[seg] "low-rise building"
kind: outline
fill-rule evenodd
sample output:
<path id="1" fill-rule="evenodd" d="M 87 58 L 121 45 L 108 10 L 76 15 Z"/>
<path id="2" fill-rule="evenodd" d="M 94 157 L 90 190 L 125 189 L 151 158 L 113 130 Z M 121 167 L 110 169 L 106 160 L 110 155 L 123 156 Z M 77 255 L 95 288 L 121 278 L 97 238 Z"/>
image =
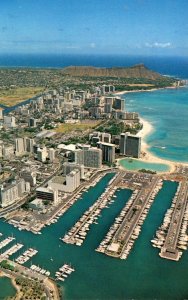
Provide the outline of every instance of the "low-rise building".
<path id="1" fill-rule="evenodd" d="M 58 190 L 53 190 L 53 189 L 49 187 L 48 188 L 42 187 L 40 187 L 36 189 L 36 197 L 39 199 L 45 200 L 51 202 L 57 203 L 58 201 Z"/>

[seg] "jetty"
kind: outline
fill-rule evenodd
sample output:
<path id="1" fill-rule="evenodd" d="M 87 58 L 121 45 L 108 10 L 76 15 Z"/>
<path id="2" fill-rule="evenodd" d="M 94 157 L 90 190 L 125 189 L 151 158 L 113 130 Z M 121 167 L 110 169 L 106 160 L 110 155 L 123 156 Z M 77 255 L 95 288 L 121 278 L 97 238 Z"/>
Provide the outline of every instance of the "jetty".
<path id="1" fill-rule="evenodd" d="M 21 255 L 17 258 L 16 259 L 15 261 L 20 264 L 23 264 L 30 260 L 33 256 L 35 256 L 38 252 L 36 249 L 30 248 L 27 250 Z"/>
<path id="2" fill-rule="evenodd" d="M 18 243 L 12 246 L 12 247 L 5 251 L 6 252 L 1 253 L 1 258 L 5 259 L 4 258 L 8 259 L 9 257 L 10 256 L 17 252 L 19 250 L 25 245 Z"/>
<path id="3" fill-rule="evenodd" d="M 145 182 L 141 189 L 136 189 L 117 218 L 102 242 L 100 244 L 96 251 L 101 252 L 107 255 L 118 258 L 126 259 L 130 252 L 136 239 L 137 239 L 141 231 L 141 227 L 149 211 L 150 207 L 153 202 L 156 195 L 163 185 L 162 180 L 155 177 L 151 177 L 151 181 L 146 184 Z"/>
<path id="4" fill-rule="evenodd" d="M 104 192 L 98 199 L 81 217 L 69 231 L 70 232 L 66 233 L 64 237 L 60 238 L 60 239 L 66 243 L 75 244 L 78 246 L 81 246 L 85 239 L 90 228 L 91 224 L 96 223 L 94 224 L 98 224 L 97 221 L 98 217 L 99 217 L 102 210 L 103 209 L 108 207 L 107 204 L 110 204 L 115 201 L 113 200 L 112 199 L 117 188 L 117 185 L 121 178 L 122 178 L 123 172 L 119 172 L 112 178 L 108 184 L 108 185 Z"/>
<path id="5" fill-rule="evenodd" d="M 185 179 L 184 181 L 180 182 L 177 190 L 172 202 L 171 208 L 167 210 L 163 223 L 159 228 L 156 233 L 156 238 L 151 241 L 153 246 L 159 248 L 160 250 L 159 256 L 166 259 L 178 261 L 181 258 L 183 251 L 187 249 L 188 243 L 187 227 L 188 225 L 188 183 Z"/>

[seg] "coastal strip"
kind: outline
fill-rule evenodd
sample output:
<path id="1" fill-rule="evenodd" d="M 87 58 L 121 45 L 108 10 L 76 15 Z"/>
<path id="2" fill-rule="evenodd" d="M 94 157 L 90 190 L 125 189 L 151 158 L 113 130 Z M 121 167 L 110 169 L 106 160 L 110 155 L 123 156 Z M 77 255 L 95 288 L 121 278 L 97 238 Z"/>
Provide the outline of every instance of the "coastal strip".
<path id="1" fill-rule="evenodd" d="M 143 124 L 143 128 L 138 132 L 137 136 L 141 137 L 142 139 L 141 150 L 142 148 L 141 158 L 138 159 L 138 161 L 149 163 L 147 162 L 152 163 L 165 164 L 170 167 L 168 172 L 172 173 L 175 172 L 177 165 L 178 164 L 172 161 L 163 159 L 156 156 L 152 153 L 151 152 L 149 149 L 150 148 L 146 140 L 147 137 L 152 134 L 155 130 L 155 129 L 151 123 L 147 120 L 143 118 L 140 118 L 140 122 Z M 119 163 L 119 161 L 122 159 L 118 159 L 118 165 L 120 169 L 124 169 Z"/>

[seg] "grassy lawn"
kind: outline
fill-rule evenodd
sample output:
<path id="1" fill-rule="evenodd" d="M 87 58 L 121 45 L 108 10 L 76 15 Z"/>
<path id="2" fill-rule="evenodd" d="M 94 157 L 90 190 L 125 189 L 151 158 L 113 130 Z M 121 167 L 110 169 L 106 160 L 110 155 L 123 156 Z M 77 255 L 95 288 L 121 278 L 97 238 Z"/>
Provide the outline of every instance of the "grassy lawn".
<path id="1" fill-rule="evenodd" d="M 66 123 L 60 125 L 56 130 L 56 132 L 61 133 L 68 133 L 72 131 L 76 131 L 80 132 L 80 133 L 89 129 L 92 129 L 96 127 L 100 122 L 101 121 L 94 121 L 90 122 L 70 124 Z"/>
<path id="2" fill-rule="evenodd" d="M 14 88 L 7 90 L 0 90 L 0 104 L 3 104 L 7 106 L 13 106 L 23 101 L 33 97 L 35 96 L 44 90 L 44 88 L 40 87 L 26 87 L 22 88 Z"/>

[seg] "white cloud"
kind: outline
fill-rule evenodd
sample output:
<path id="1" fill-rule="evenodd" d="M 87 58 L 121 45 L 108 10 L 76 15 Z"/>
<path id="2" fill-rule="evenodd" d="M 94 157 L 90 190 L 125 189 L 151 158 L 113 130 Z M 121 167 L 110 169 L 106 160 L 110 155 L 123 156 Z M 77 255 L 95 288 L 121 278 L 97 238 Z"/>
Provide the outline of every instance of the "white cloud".
<path id="1" fill-rule="evenodd" d="M 145 47 L 152 48 L 168 48 L 172 46 L 173 45 L 169 42 L 163 43 L 159 42 L 156 42 L 152 43 L 145 43 Z"/>

